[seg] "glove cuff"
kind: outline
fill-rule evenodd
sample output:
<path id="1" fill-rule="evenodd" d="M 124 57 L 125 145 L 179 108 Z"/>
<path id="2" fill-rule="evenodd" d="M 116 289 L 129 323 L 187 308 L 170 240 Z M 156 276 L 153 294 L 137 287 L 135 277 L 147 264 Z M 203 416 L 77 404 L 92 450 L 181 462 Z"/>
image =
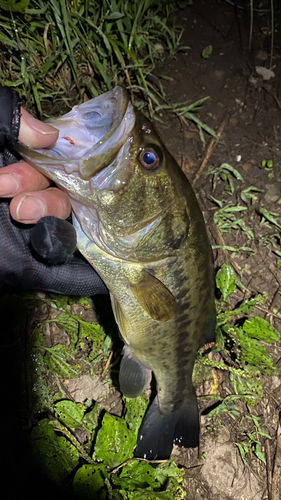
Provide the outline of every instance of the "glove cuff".
<path id="1" fill-rule="evenodd" d="M 0 87 L 0 108 L 1 112 L 0 125 L 0 148 L 10 148 L 14 146 L 18 138 L 20 122 L 20 115 L 21 117 L 20 108 L 21 104 L 18 93 L 13 89 L 6 87 Z"/>

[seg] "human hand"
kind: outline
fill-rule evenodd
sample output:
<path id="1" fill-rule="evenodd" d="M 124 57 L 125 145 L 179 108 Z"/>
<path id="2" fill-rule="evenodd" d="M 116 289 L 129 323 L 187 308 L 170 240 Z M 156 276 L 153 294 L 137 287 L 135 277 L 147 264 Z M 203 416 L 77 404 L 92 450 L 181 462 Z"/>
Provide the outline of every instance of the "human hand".
<path id="1" fill-rule="evenodd" d="M 68 217 L 71 211 L 71 206 L 66 194 L 55 187 L 48 187 L 52 184 L 49 179 L 39 172 L 26 162 L 22 160 L 18 162 L 2 168 L 0 172 L 0 197 L 11 198 L 10 209 L 11 216 L 17 221 L 26 224 L 36 223 L 42 217 L 52 215 L 62 219 Z M 55 128 L 32 117 L 25 109 L 21 108 L 21 115 L 19 133 L 19 140 L 26 145 L 32 148 L 42 148 L 53 145 L 58 137 L 58 132 Z"/>
<path id="2" fill-rule="evenodd" d="M 76 243 L 76 233 L 71 224 L 63 220 L 71 212 L 71 206 L 65 194 L 54 187 L 50 187 L 50 181 L 24 161 L 15 162 L 15 158 L 11 152 L 16 143 L 18 136 L 22 142 L 31 147 L 46 147 L 55 142 L 58 133 L 54 128 L 35 119 L 20 107 L 18 94 L 10 88 L 0 86 L 0 248 L 0 285 L 7 284 L 27 289 L 44 290 L 71 295 L 82 295 L 87 296 L 107 293 L 107 289 L 100 278 L 91 266 L 80 256 L 72 256 Z M 35 228 L 27 225 L 36 222 L 40 217 L 53 214 L 61 218 L 53 217 L 43 217 Z M 9 207 L 13 217 L 22 224 L 12 220 L 10 216 Z M 2 198 L 13 198 L 9 206 L 9 201 Z M 37 255 L 31 248 L 31 240 Z"/>

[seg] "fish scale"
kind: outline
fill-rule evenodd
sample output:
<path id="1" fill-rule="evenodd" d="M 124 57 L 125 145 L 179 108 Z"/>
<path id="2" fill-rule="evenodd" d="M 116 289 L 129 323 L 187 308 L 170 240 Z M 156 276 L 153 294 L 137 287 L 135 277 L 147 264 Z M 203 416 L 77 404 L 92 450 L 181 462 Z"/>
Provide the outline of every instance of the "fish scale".
<path id="1" fill-rule="evenodd" d="M 147 387 L 153 371 L 156 382 L 157 393 L 149 407 L 139 432 L 136 455 L 150 460 L 169 458 L 174 443 L 186 447 L 198 446 L 200 428 L 196 396 L 192 383 L 192 372 L 198 349 L 201 345 L 214 339 L 215 320 L 213 259 L 202 214 L 189 182 L 173 158 L 169 153 L 151 124 L 142 113 L 133 108 L 124 89 L 117 87 L 111 91 L 73 108 L 70 113 L 51 122 L 59 131 L 59 137 L 52 150 L 30 150 L 22 145 L 18 148 L 21 154 L 39 170 L 56 182 L 68 194 L 73 210 L 73 221 L 77 234 L 78 248 L 99 274 L 109 289 L 115 318 L 125 345 L 119 375 L 120 390 L 128 397 L 135 397 Z"/>

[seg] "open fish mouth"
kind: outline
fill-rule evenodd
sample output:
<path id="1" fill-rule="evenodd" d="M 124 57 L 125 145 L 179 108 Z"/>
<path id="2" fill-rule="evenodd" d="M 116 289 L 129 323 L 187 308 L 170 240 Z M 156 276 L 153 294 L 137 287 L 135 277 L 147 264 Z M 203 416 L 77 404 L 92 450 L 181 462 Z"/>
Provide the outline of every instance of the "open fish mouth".
<path id="1" fill-rule="evenodd" d="M 59 138 L 51 149 L 39 149 L 33 150 L 20 143 L 17 146 L 17 150 L 23 158 L 32 163 L 40 170 L 56 180 L 55 172 L 63 168 L 67 174 L 75 174 L 86 181 L 112 162 L 128 138 L 135 122 L 135 116 L 133 108 L 126 90 L 121 87 L 115 87 L 114 89 L 73 108 L 70 112 L 59 118 L 47 121 L 59 130 Z"/>

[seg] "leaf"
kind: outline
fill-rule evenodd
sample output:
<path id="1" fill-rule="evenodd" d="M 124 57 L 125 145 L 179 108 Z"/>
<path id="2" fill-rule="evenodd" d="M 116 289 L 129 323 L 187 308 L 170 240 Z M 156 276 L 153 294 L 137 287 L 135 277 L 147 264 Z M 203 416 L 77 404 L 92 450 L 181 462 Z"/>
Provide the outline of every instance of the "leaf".
<path id="1" fill-rule="evenodd" d="M 115 476 L 116 475 L 112 476 L 112 482 L 114 486 L 121 489 L 130 490 L 134 490 L 137 488 L 148 488 L 146 487 L 159 488 L 159 482 L 155 480 L 155 469 L 147 463 L 137 461 L 133 461 L 123 467 L 122 471 L 119 477 Z"/>
<path id="2" fill-rule="evenodd" d="M 101 408 L 100 404 L 96 402 L 91 410 L 85 413 L 83 419 L 82 423 L 85 427 L 91 434 L 93 438 L 99 424 L 99 416 Z"/>
<path id="3" fill-rule="evenodd" d="M 257 457 L 258 458 L 266 465 L 266 463 L 267 463 L 265 458 L 262 452 L 260 451 L 256 451 L 258 450 L 254 451 L 254 453 Z"/>
<path id="4" fill-rule="evenodd" d="M 87 338 L 89 340 L 93 342 L 93 348 L 98 349 L 102 349 L 105 338 L 105 334 L 103 328 L 97 323 L 95 323 L 87 322 L 77 317 L 77 321 L 79 322 L 80 331 L 79 332 L 79 339 L 83 338 Z"/>
<path id="5" fill-rule="evenodd" d="M 30 371 L 32 383 L 32 409 L 35 413 L 39 413 L 45 411 L 53 411 L 53 400 L 50 394 L 46 379 L 46 370 L 44 366 L 44 359 L 42 353 L 37 349 L 31 349 L 30 358 Z"/>
<path id="6" fill-rule="evenodd" d="M 7 11 L 18 12 L 24 11 L 29 6 L 30 0 L 0 0 L 0 7 Z"/>
<path id="7" fill-rule="evenodd" d="M 268 376 L 272 376 L 277 374 L 277 370 L 276 366 L 267 351 L 265 346 L 261 345 L 258 341 L 250 337 L 246 337 L 241 329 L 236 328 L 236 331 L 243 356 L 243 359 L 249 364 L 258 368 L 261 373 Z"/>
<path id="8" fill-rule="evenodd" d="M 112 13 L 106 16 L 105 17 L 104 19 L 113 21 L 116 20 L 123 18 L 125 15 L 123 13 L 117 12 L 112 12 Z"/>
<path id="9" fill-rule="evenodd" d="M 148 399 L 145 393 L 144 393 L 139 396 L 133 399 L 124 397 L 125 404 L 126 408 L 125 421 L 127 422 L 129 429 L 133 431 L 137 435 L 145 413 L 148 405 Z"/>
<path id="10" fill-rule="evenodd" d="M 253 373 L 252 378 L 248 378 L 242 377 L 236 374 L 230 373 L 229 375 L 230 385 L 235 394 L 239 395 L 241 400 L 247 404 L 254 405 L 258 402 L 261 397 L 262 391 L 262 387 L 260 379 L 257 373 Z"/>
<path id="11" fill-rule="evenodd" d="M 54 406 L 56 418 L 63 423 L 66 427 L 71 428 L 75 428 L 81 426 L 85 410 L 84 405 L 80 403 L 76 403 L 69 400 L 65 400 L 57 403 Z"/>
<path id="12" fill-rule="evenodd" d="M 110 467 L 114 467 L 122 463 L 133 456 L 133 452 L 136 444 L 136 434 L 128 428 L 126 421 L 123 419 L 112 415 L 106 412 L 102 421 L 102 426 L 97 435 L 97 436 L 94 454 L 94 460 L 103 461 L 106 466 Z"/>
<path id="13" fill-rule="evenodd" d="M 79 325 L 77 319 L 72 315 L 64 311 L 63 310 L 56 318 L 49 320 L 46 321 L 50 323 L 55 323 L 58 327 L 65 331 L 69 335 L 70 339 L 70 346 L 68 347 L 73 348 L 76 344 L 78 339 Z"/>
<path id="14" fill-rule="evenodd" d="M 185 473 L 183 469 L 179 469 L 175 463 L 174 459 L 170 458 L 169 462 L 162 463 L 159 465 L 155 471 L 155 477 L 159 482 L 163 487 L 167 478 L 175 478 L 179 483 L 183 480 Z"/>
<path id="15" fill-rule="evenodd" d="M 236 291 L 235 278 L 235 274 L 233 268 L 228 264 L 223 264 L 223 265 L 216 275 L 216 284 L 222 294 L 223 299 L 225 302 L 232 292 Z"/>
<path id="16" fill-rule="evenodd" d="M 261 340 L 265 342 L 272 343 L 277 342 L 279 338 L 279 334 L 275 328 L 270 325 L 266 320 L 260 317 L 253 317 L 245 320 L 243 326 L 243 330 L 249 337 L 253 337 L 257 339 Z"/>
<path id="17" fill-rule="evenodd" d="M 209 58 L 211 56 L 213 48 L 212 45 L 210 45 L 206 47 L 202 52 L 202 57 L 205 59 Z"/>
<path id="18" fill-rule="evenodd" d="M 55 482 L 59 484 L 63 483 L 68 476 L 78 464 L 79 458 L 78 452 L 74 446 L 62 436 L 58 437 L 55 433 L 52 426 L 47 419 L 42 419 L 31 432 L 31 439 L 32 447 L 36 460 L 40 464 L 42 472 Z"/>
<path id="19" fill-rule="evenodd" d="M 105 480 L 108 476 L 105 465 L 101 464 L 94 465 L 90 464 L 86 464 L 81 466 L 76 473 L 73 480 L 73 485 L 74 493 L 77 498 L 81 500 L 96 500 L 101 497 L 95 494 L 100 491 L 105 485 Z"/>
<path id="20" fill-rule="evenodd" d="M 55 373 L 60 377 L 65 379 L 77 377 L 80 375 L 81 369 L 80 365 L 70 365 L 66 360 L 73 357 L 64 344 L 58 344 L 50 348 L 44 347 L 47 352 L 44 357 L 44 361 L 48 366 L 49 370 Z"/>

